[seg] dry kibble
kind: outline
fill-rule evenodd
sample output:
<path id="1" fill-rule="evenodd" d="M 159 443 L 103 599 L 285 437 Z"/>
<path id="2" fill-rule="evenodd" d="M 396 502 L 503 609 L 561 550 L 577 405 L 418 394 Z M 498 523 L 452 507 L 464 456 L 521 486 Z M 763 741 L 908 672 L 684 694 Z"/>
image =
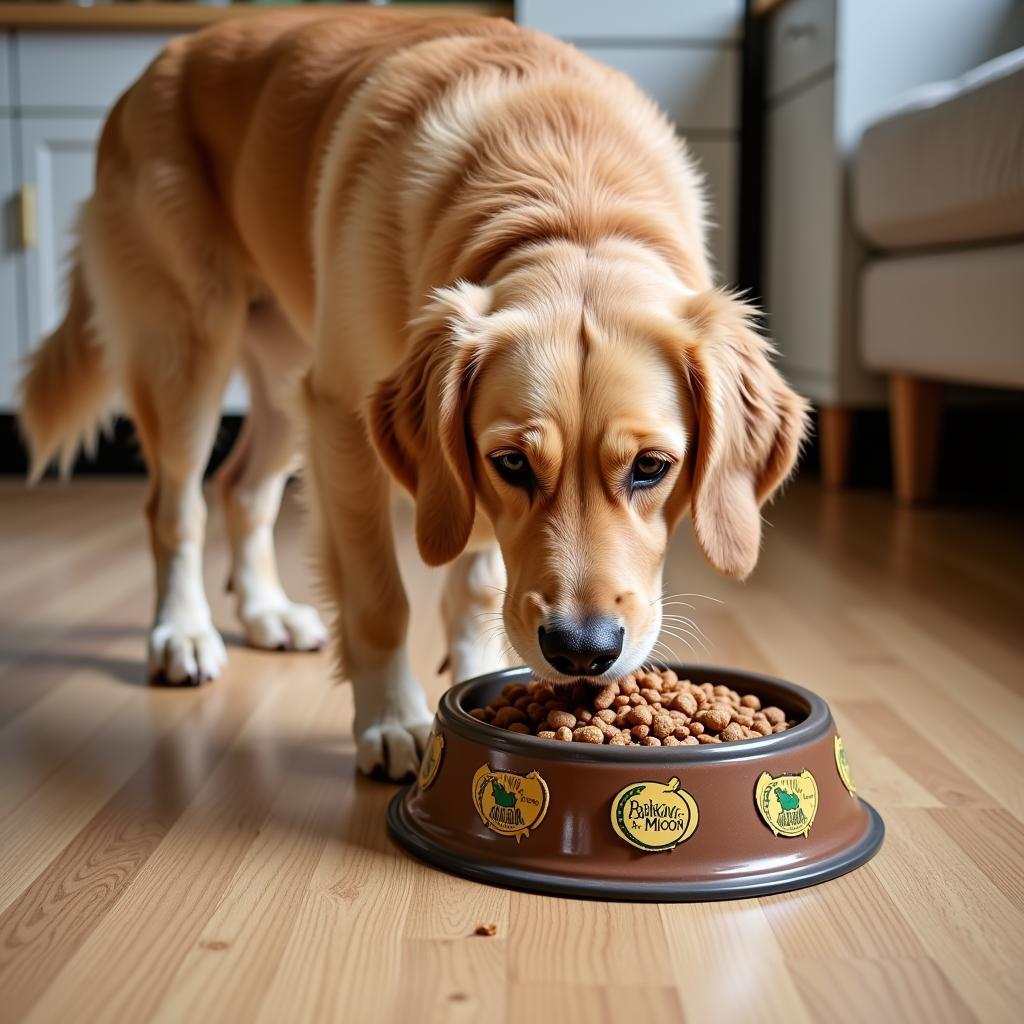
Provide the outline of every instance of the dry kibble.
<path id="1" fill-rule="evenodd" d="M 706 710 L 698 712 L 697 719 L 706 729 L 717 734 L 728 726 L 731 717 L 729 713 L 723 709 L 718 707 L 713 707 Z"/>
<path id="2" fill-rule="evenodd" d="M 653 716 L 651 727 L 651 735 L 659 739 L 663 739 L 673 733 L 675 727 L 672 718 L 667 714 L 661 713 Z"/>
<path id="3" fill-rule="evenodd" d="M 520 710 L 512 706 L 504 706 L 496 714 L 494 720 L 495 725 L 502 728 L 507 728 L 514 723 L 524 723 L 527 719 L 526 715 Z"/>
<path id="4" fill-rule="evenodd" d="M 638 706 L 633 708 L 627 716 L 627 723 L 633 726 L 650 726 L 653 719 L 653 714 L 650 708 L 645 706 Z"/>
<path id="5" fill-rule="evenodd" d="M 577 723 L 576 718 L 573 714 L 565 710 L 548 711 L 547 720 L 550 726 L 556 729 L 566 728 L 571 729 L 575 728 Z"/>
<path id="6" fill-rule="evenodd" d="M 753 739 L 787 730 L 796 724 L 780 707 L 763 707 L 755 694 L 741 694 L 725 685 L 680 680 L 675 672 L 668 670 L 641 673 L 594 689 L 582 684 L 557 690 L 550 684 L 535 679 L 526 684 L 508 684 L 488 706 L 469 711 L 475 719 L 518 734 L 562 741 L 623 746 L 690 746 Z"/>

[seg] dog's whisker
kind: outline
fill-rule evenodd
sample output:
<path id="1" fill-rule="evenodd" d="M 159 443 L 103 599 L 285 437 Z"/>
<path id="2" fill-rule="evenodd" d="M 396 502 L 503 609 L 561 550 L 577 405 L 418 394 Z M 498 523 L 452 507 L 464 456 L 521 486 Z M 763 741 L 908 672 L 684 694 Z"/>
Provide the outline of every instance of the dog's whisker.
<path id="1" fill-rule="evenodd" d="M 684 616 L 663 616 L 662 622 L 675 626 L 681 626 L 689 630 L 691 630 L 703 639 L 710 641 L 705 632 L 694 620 Z"/>
<path id="2" fill-rule="evenodd" d="M 673 636 L 686 642 L 685 637 L 689 637 L 696 641 L 706 652 L 710 652 L 707 644 L 700 636 L 690 631 L 684 631 L 676 627 L 664 627 L 663 631 Z"/>

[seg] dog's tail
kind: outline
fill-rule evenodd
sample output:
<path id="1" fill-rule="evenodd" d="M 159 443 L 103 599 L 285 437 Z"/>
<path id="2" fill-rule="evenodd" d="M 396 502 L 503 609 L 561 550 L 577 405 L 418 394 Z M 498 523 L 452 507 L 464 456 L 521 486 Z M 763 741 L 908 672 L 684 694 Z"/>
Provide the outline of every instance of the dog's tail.
<path id="1" fill-rule="evenodd" d="M 29 481 L 35 483 L 55 457 L 63 475 L 68 475 L 80 446 L 88 451 L 94 447 L 99 423 L 115 388 L 115 379 L 91 325 L 92 307 L 80 263 L 76 260 L 69 277 L 69 302 L 64 320 L 28 358 L 26 372 L 22 380 L 19 422 L 30 451 Z"/>

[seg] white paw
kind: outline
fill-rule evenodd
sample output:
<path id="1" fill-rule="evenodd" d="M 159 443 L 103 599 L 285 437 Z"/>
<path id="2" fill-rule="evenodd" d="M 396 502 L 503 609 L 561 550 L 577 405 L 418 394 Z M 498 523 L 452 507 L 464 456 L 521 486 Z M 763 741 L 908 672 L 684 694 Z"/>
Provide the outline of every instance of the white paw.
<path id="1" fill-rule="evenodd" d="M 263 649 L 309 651 L 322 649 L 327 639 L 327 631 L 317 611 L 312 606 L 294 603 L 285 599 L 269 606 L 243 611 L 240 615 L 248 642 L 252 646 Z"/>
<path id="2" fill-rule="evenodd" d="M 148 648 L 148 670 L 150 678 L 159 679 L 169 683 L 197 685 L 217 677 L 226 664 L 227 656 L 223 641 L 210 622 L 186 625 L 171 621 L 156 624 L 150 632 Z"/>
<path id="3" fill-rule="evenodd" d="M 401 781 L 414 777 L 418 771 L 421 757 L 431 730 L 432 721 L 428 716 L 422 719 L 409 720 L 390 719 L 367 727 L 357 734 L 356 743 L 358 768 L 366 775 L 383 776 L 392 781 Z"/>

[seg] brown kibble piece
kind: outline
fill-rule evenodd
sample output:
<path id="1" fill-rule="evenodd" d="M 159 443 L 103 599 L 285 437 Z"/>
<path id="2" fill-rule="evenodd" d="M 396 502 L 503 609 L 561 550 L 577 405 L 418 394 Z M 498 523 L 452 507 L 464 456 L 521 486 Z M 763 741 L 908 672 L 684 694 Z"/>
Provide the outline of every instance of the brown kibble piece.
<path id="1" fill-rule="evenodd" d="M 760 710 L 761 706 L 760 700 L 756 695 L 748 694 L 741 697 L 740 704 L 755 711 Z"/>
<path id="2" fill-rule="evenodd" d="M 573 731 L 572 736 L 573 741 L 594 744 L 602 744 L 604 741 L 604 736 L 602 732 L 598 727 L 591 725 L 584 725 Z"/>
<path id="3" fill-rule="evenodd" d="M 557 729 L 556 734 L 556 739 L 560 741 L 571 742 L 573 738 L 572 730 L 564 726 Z"/>
<path id="4" fill-rule="evenodd" d="M 680 693 L 672 701 L 671 707 L 691 717 L 696 714 L 698 707 L 697 701 L 692 694 L 686 693 Z"/>
<path id="5" fill-rule="evenodd" d="M 775 725 L 785 723 L 786 719 L 785 714 L 779 707 L 771 706 L 763 709 L 764 716 L 770 724 Z"/>
<path id="6" fill-rule="evenodd" d="M 724 741 L 735 741 L 745 738 L 744 728 L 739 724 L 734 722 L 727 725 L 721 732 L 721 739 Z"/>
<path id="7" fill-rule="evenodd" d="M 649 726 L 643 724 L 632 726 L 629 731 L 634 740 L 638 740 L 638 741 L 646 738 L 649 734 Z"/>
<path id="8" fill-rule="evenodd" d="M 600 711 L 606 709 L 610 708 L 615 699 L 619 695 L 616 687 L 609 685 L 600 690 L 594 698 L 593 703 L 594 708 Z"/>
<path id="9" fill-rule="evenodd" d="M 523 723 L 527 721 L 527 717 L 524 712 L 512 706 L 501 707 L 496 714 L 494 720 L 495 725 L 506 728 L 515 723 Z"/>
<path id="10" fill-rule="evenodd" d="M 628 734 L 618 731 L 609 738 L 608 743 L 610 745 L 617 745 L 624 746 L 629 743 L 629 739 Z"/>
<path id="11" fill-rule="evenodd" d="M 706 729 L 716 733 L 721 731 L 729 724 L 731 716 L 727 711 L 718 707 L 714 707 L 697 713 L 697 719 Z"/>
<path id="12" fill-rule="evenodd" d="M 472 717 L 485 722 L 487 718 L 487 709 L 481 708 L 474 708 L 469 713 Z"/>
<path id="13" fill-rule="evenodd" d="M 557 734 L 555 731 L 547 730 L 543 730 L 537 733 L 538 737 L 546 739 L 552 739 L 552 740 L 557 738 Z"/>
<path id="14" fill-rule="evenodd" d="M 514 722 L 507 727 L 508 731 L 527 735 L 531 734 L 531 729 L 527 724 L 520 722 Z"/>
<path id="15" fill-rule="evenodd" d="M 672 734 L 675 727 L 672 718 L 667 714 L 661 713 L 653 716 L 651 727 L 651 734 L 657 738 L 662 739 Z"/>
<path id="16" fill-rule="evenodd" d="M 609 708 L 605 708 L 597 711 L 593 718 L 595 719 L 610 724 L 614 723 L 616 719 L 616 713 Z"/>
<path id="17" fill-rule="evenodd" d="M 477 925 L 474 933 L 476 936 L 489 937 L 495 936 L 497 932 L 497 923 L 490 923 Z"/>
<path id="18" fill-rule="evenodd" d="M 661 740 L 653 736 L 648 736 L 640 741 L 642 746 L 662 746 Z"/>
<path id="19" fill-rule="evenodd" d="M 551 727 L 556 729 L 565 728 L 571 729 L 575 728 L 577 723 L 576 718 L 572 713 L 564 710 L 557 710 L 555 711 L 549 711 L 547 715 L 547 721 Z"/>
<path id="20" fill-rule="evenodd" d="M 650 726 L 653 719 L 653 714 L 650 708 L 643 706 L 638 706 L 633 708 L 627 716 L 627 723 L 633 726 L 640 726 L 638 725 Z"/>

